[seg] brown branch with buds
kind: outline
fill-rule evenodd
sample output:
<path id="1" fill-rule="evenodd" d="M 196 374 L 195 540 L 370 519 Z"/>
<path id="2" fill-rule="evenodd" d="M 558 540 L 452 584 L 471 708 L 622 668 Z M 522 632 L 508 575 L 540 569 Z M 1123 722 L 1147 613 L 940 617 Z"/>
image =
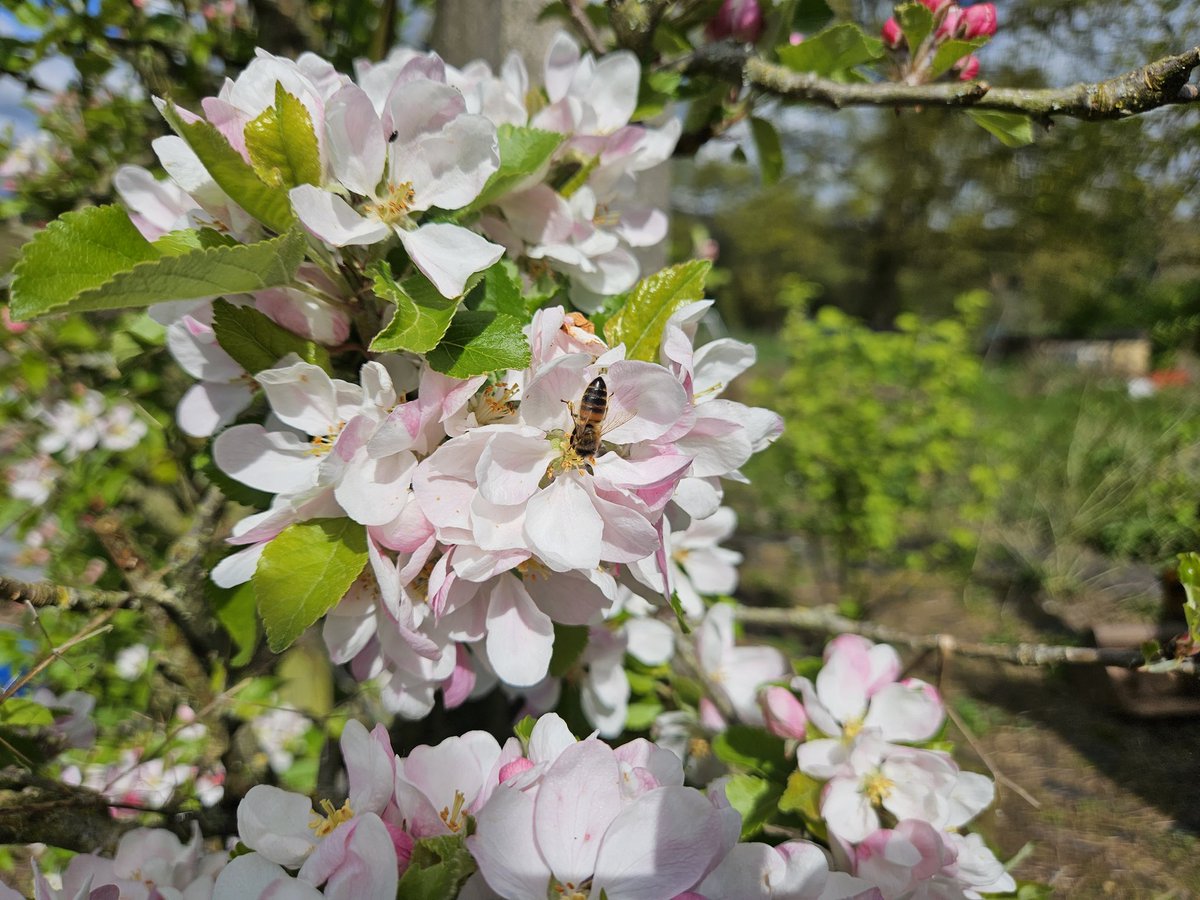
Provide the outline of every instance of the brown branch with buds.
<path id="1" fill-rule="evenodd" d="M 769 62 L 745 48 L 727 41 L 701 46 L 683 62 L 686 74 L 708 75 L 743 84 L 787 100 L 822 104 L 839 109 L 852 106 L 966 108 L 1028 115 L 1046 121 L 1058 115 L 1092 121 L 1121 119 L 1171 105 L 1188 105 L 1200 100 L 1200 88 L 1188 81 L 1193 70 L 1200 66 L 1200 46 L 1160 59 L 1139 68 L 1098 83 L 1081 83 L 1062 88 L 1018 88 L 994 87 L 984 81 L 912 85 L 892 82 L 842 83 Z"/>
<path id="2" fill-rule="evenodd" d="M 1138 669 L 1146 663 L 1140 649 L 1100 648 L 1023 643 L 1013 644 L 987 644 L 964 642 L 949 634 L 913 634 L 882 625 L 844 618 L 831 606 L 808 608 L 766 608 L 738 606 L 735 611 L 738 619 L 747 624 L 779 626 L 826 634 L 856 634 L 877 641 L 904 646 L 913 649 L 977 659 L 984 659 L 1025 667 L 1044 667 L 1056 665 L 1093 665 Z M 1182 660 L 1171 671 L 1194 675 L 1197 670 L 1192 660 Z"/>

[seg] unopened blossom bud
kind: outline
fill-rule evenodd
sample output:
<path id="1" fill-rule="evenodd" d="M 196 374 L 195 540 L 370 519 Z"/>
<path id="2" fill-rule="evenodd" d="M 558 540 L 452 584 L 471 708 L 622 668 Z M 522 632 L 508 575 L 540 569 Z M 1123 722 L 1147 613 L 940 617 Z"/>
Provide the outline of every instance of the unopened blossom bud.
<path id="1" fill-rule="evenodd" d="M 952 5 L 953 0 L 920 0 L 929 10 L 935 14 Z"/>
<path id="2" fill-rule="evenodd" d="M 792 32 L 789 36 L 788 43 L 792 46 L 799 46 L 805 39 L 805 34 L 801 32 Z"/>
<path id="3" fill-rule="evenodd" d="M 534 764 L 531 760 L 523 757 L 514 760 L 501 767 L 498 776 L 499 783 L 503 783 L 533 768 Z"/>
<path id="4" fill-rule="evenodd" d="M 993 3 L 982 3 L 970 7 L 963 11 L 962 22 L 963 36 L 967 39 L 978 37 L 989 37 L 995 34 L 997 30 L 998 22 L 996 9 Z"/>
<path id="5" fill-rule="evenodd" d="M 706 35 L 714 41 L 729 38 L 741 43 L 755 43 L 761 35 L 764 27 L 762 11 L 757 0 L 724 0 L 718 12 L 706 27 Z"/>
<path id="6" fill-rule="evenodd" d="M 973 80 L 977 77 L 980 70 L 980 63 L 978 57 L 971 55 L 963 59 L 958 67 L 959 75 L 960 80 L 967 81 Z"/>
<path id="7" fill-rule="evenodd" d="M 963 10 L 956 6 L 951 6 L 946 12 L 936 30 L 935 35 L 938 41 L 959 37 L 963 19 Z"/>
<path id="8" fill-rule="evenodd" d="M 885 45 L 891 49 L 895 49 L 899 47 L 904 39 L 903 33 L 897 21 L 894 17 L 890 17 L 884 24 L 881 30 L 881 35 Z"/>
<path id="9" fill-rule="evenodd" d="M 766 729 L 771 733 L 779 737 L 801 740 L 805 737 L 807 718 L 803 705 L 796 696 L 784 687 L 770 686 L 761 691 L 758 700 L 763 713 Z"/>

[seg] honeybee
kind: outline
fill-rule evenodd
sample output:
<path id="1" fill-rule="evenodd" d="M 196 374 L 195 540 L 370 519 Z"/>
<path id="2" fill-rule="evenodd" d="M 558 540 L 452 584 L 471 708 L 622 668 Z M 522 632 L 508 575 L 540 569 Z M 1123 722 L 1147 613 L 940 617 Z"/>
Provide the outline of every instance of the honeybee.
<path id="1" fill-rule="evenodd" d="M 634 415 L 631 411 L 607 421 L 609 393 L 604 377 L 596 377 L 589 384 L 581 398 L 578 412 L 568 403 L 574 425 L 568 444 L 573 455 L 583 463 L 583 467 L 590 473 L 591 463 L 600 450 L 604 433 L 619 427 L 632 419 Z"/>

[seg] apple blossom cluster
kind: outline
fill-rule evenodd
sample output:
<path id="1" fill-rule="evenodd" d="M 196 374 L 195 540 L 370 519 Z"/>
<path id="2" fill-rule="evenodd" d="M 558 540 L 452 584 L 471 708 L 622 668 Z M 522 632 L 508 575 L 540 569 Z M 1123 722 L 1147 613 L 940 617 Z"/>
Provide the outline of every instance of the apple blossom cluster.
<path id="1" fill-rule="evenodd" d="M 733 591 L 738 555 L 715 546 L 733 530 L 734 516 L 721 506 L 721 477 L 736 477 L 739 466 L 781 433 L 777 415 L 721 398 L 722 391 L 754 358 L 752 347 L 727 338 L 693 349 L 695 326 L 709 303 L 699 302 L 678 309 L 663 328 L 661 364 L 625 359 L 623 346 L 609 349 L 583 317 L 553 306 L 536 312 L 528 329 L 531 365 L 496 378 L 455 379 L 386 355 L 363 365 L 359 385 L 331 378 L 319 367 L 291 358 L 256 375 L 271 408 L 270 426 L 243 423 L 224 430 L 214 442 L 214 460 L 228 476 L 275 496 L 272 507 L 235 525 L 230 541 L 242 548 L 214 567 L 213 578 L 223 588 L 253 580 L 272 542 L 291 524 L 346 516 L 364 535 L 370 563 L 324 620 L 323 633 L 331 658 L 361 678 L 378 679 L 387 708 L 412 719 L 428 713 L 440 688 L 449 707 L 496 685 L 528 694 L 532 712 L 549 709 L 558 689 L 549 675 L 556 625 L 589 627 L 592 639 L 585 655 L 585 709 L 603 734 L 618 735 L 624 726 L 628 688 L 621 665 L 627 651 L 653 666 L 670 659 L 672 629 L 656 617 L 665 597 L 677 596 L 683 614 L 697 620 L 705 613 L 701 595 Z M 573 443 L 572 407 L 598 376 L 608 387 L 602 449 L 593 456 L 582 456 Z"/>
<path id="2" fill-rule="evenodd" d="M 125 452 L 138 445 L 147 432 L 148 426 L 131 404 L 121 401 L 111 402 L 96 390 L 82 390 L 73 399 L 57 401 L 47 408 L 37 404 L 28 414 L 30 428 L 16 427 L 4 436 L 4 443 L 26 443 L 31 436 L 26 431 L 40 431 L 33 442 L 37 451 L 35 455 L 9 465 L 4 473 L 9 495 L 38 507 L 48 500 L 62 472 L 61 462 L 69 462 L 96 448 L 113 452 Z"/>
<path id="3" fill-rule="evenodd" d="M 938 53 L 952 42 L 958 42 L 957 47 L 969 51 L 953 62 L 951 69 L 961 80 L 968 81 L 979 77 L 980 61 L 970 50 L 973 42 L 984 42 L 997 32 L 998 22 L 995 4 L 987 2 L 963 7 L 951 0 L 919 0 L 932 14 L 933 32 L 923 36 L 919 46 L 911 47 L 899 21 L 892 16 L 882 25 L 881 34 L 885 45 L 892 51 L 908 53 L 902 66 L 905 83 L 920 84 L 938 77 L 942 73 L 935 69 Z"/>
<path id="4" fill-rule="evenodd" d="M 253 852 L 234 858 L 215 880 L 214 900 L 268 896 L 393 898 L 421 843 L 450 840 L 467 860 L 456 896 L 516 900 L 542 896 L 633 898 L 826 898 L 872 898 L 880 896 L 865 880 L 831 870 L 824 850 L 808 841 L 790 841 L 778 846 L 738 843 L 742 817 L 728 804 L 721 782 L 706 791 L 686 786 L 679 757 L 641 738 L 614 749 L 594 737 L 577 741 L 559 716 L 547 713 L 533 725 L 524 742 L 512 737 L 502 746 L 492 735 L 475 730 L 397 757 L 382 726 L 370 732 L 357 721 L 348 721 L 340 741 L 350 789 L 343 804 L 324 799 L 315 814 L 307 797 L 262 784 L 250 790 L 238 809 L 239 838 Z"/>

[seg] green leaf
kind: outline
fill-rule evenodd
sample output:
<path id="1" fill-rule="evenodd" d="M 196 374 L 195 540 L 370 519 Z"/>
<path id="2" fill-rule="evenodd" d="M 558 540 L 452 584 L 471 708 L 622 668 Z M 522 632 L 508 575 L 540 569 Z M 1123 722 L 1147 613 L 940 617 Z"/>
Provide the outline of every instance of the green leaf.
<path id="1" fill-rule="evenodd" d="M 741 841 L 750 840 L 777 810 L 777 804 L 783 790 L 781 786 L 753 775 L 739 774 L 733 776 L 726 784 L 726 794 L 731 806 L 742 815 Z"/>
<path id="2" fill-rule="evenodd" d="M 732 725 L 713 739 L 712 745 L 714 754 L 728 765 L 745 769 L 766 776 L 781 776 L 795 765 L 788 762 L 784 740 L 771 734 L 760 728 L 741 725 Z"/>
<path id="3" fill-rule="evenodd" d="M 783 812 L 796 813 L 808 821 L 821 821 L 820 800 L 824 783 L 816 780 L 810 776 L 797 770 L 789 775 L 786 787 L 779 801 L 779 809 Z"/>
<path id="4" fill-rule="evenodd" d="M 895 7 L 895 16 L 911 53 L 916 51 L 933 30 L 933 12 L 921 2 L 906 2 Z"/>
<path id="5" fill-rule="evenodd" d="M 427 355 L 429 365 L 436 371 L 458 378 L 466 378 L 499 370 L 524 368 L 529 365 L 531 356 L 528 339 L 522 330 L 525 323 L 515 317 L 489 311 L 463 310 L 456 315 L 438 346 Z"/>
<path id="6" fill-rule="evenodd" d="M 778 181 L 783 172 L 784 162 L 780 136 L 774 125 L 770 121 L 757 117 L 751 117 L 750 126 L 760 164 L 763 183 L 769 185 Z"/>
<path id="7" fill-rule="evenodd" d="M 245 126 L 244 133 L 246 148 L 255 172 L 267 185 L 293 187 L 302 184 L 320 185 L 321 169 L 317 140 L 309 111 L 299 99 L 285 90 L 281 83 L 275 82 L 275 103 Z"/>
<path id="8" fill-rule="evenodd" d="M 424 275 L 418 273 L 397 283 L 387 264 L 379 261 L 367 270 L 373 278 L 373 289 L 376 296 L 394 304 L 396 308 L 390 321 L 372 340 L 370 350 L 378 352 L 407 350 L 416 353 L 428 353 L 442 340 L 459 305 L 458 298 L 445 298 Z"/>
<path id="9" fill-rule="evenodd" d="M 1179 555 L 1178 575 L 1186 596 L 1184 607 L 1185 618 L 1191 638 L 1194 643 L 1200 643 L 1200 554 L 1192 552 Z"/>
<path id="10" fill-rule="evenodd" d="M 243 369 L 252 374 L 272 367 L 283 357 L 294 352 L 303 360 L 331 372 L 331 366 L 327 350 L 319 344 L 288 331 L 254 308 L 235 306 L 224 300 L 217 300 L 214 306 L 213 329 L 219 344 Z"/>
<path id="11" fill-rule="evenodd" d="M 7 698 L 0 706 L 0 723 L 9 726 L 39 727 L 52 725 L 54 721 L 54 716 L 51 710 L 42 704 L 16 696 Z"/>
<path id="12" fill-rule="evenodd" d="M 1030 118 L 1022 114 L 988 110 L 969 109 L 965 112 L 974 122 L 1000 140 L 1007 147 L 1020 147 L 1034 142 L 1033 124 Z"/>
<path id="13" fill-rule="evenodd" d="M 564 135 L 525 126 L 502 124 L 497 130 L 499 146 L 500 166 L 485 184 L 480 194 L 460 215 L 478 211 L 496 201 L 514 189 L 524 180 L 531 177 L 547 164 L 564 139 Z"/>
<path id="14" fill-rule="evenodd" d="M 677 621 L 683 634 L 687 635 L 691 633 L 691 625 L 687 620 L 681 599 L 676 591 L 673 590 L 668 600 L 672 610 L 676 616 Z"/>
<path id="15" fill-rule="evenodd" d="M 855 67 L 883 57 L 883 44 L 880 39 L 868 36 L 857 25 L 850 23 L 839 23 L 807 38 L 798 45 L 787 45 L 779 48 L 778 53 L 781 62 L 795 71 L 811 72 L 825 78 L 840 75 Z"/>
<path id="16" fill-rule="evenodd" d="M 938 77 L 951 69 L 962 58 L 969 55 L 987 43 L 988 37 L 978 37 L 970 40 L 956 39 L 946 41 L 939 46 L 932 61 L 930 71 L 932 77 Z"/>
<path id="17" fill-rule="evenodd" d="M 259 632 L 254 589 L 250 581 L 231 589 L 223 589 L 209 581 L 205 584 L 211 605 L 217 619 L 229 635 L 236 648 L 236 652 L 229 664 L 234 667 L 244 666 L 251 660 L 258 641 Z"/>
<path id="18" fill-rule="evenodd" d="M 476 870 L 475 862 L 465 844 L 465 835 L 445 836 L 421 838 L 414 844 L 409 865 L 399 883 L 396 896 L 398 900 L 441 900 L 458 896 L 460 890 L 466 881 Z"/>
<path id="19" fill-rule="evenodd" d="M 561 678 L 569 671 L 580 658 L 588 643 L 589 628 L 585 625 L 574 626 L 554 623 L 554 640 L 552 656 L 549 666 L 549 673 L 552 677 Z"/>
<path id="20" fill-rule="evenodd" d="M 217 129 L 206 121 L 185 122 L 175 107 L 168 103 L 162 110 L 164 117 L 178 135 L 188 144 L 217 184 L 250 215 L 279 233 L 287 231 L 295 219 L 286 190 L 282 185 L 267 185 Z"/>
<path id="21" fill-rule="evenodd" d="M 171 254 L 161 255 L 158 247 L 142 238 L 120 208 L 106 205 L 67 214 L 52 223 L 25 246 L 14 272 L 10 309 L 15 319 L 26 319 L 46 314 L 146 306 L 162 301 L 195 299 L 215 295 L 249 292 L 289 282 L 303 257 L 306 240 L 300 229 L 257 243 L 186 250 L 171 244 Z"/>
<path id="22" fill-rule="evenodd" d="M 626 730 L 639 732 L 649 730 L 657 718 L 663 711 L 663 705 L 655 701 L 641 701 L 628 704 L 625 725 Z"/>
<path id="23" fill-rule="evenodd" d="M 521 741 L 524 746 L 528 745 L 532 732 L 537 720 L 530 715 L 527 715 L 514 725 L 513 732 L 516 737 Z"/>
<path id="24" fill-rule="evenodd" d="M 489 310 L 510 315 L 528 321 L 532 317 L 526 307 L 521 288 L 520 276 L 516 266 L 511 260 L 504 258 L 482 273 L 482 279 L 464 298 L 465 305 L 470 309 Z"/>
<path id="25" fill-rule="evenodd" d="M 706 260 L 694 260 L 664 269 L 639 281 L 630 293 L 628 300 L 606 323 L 604 331 L 610 347 L 623 342 L 626 346 L 626 358 L 647 361 L 657 361 L 662 334 L 667 320 L 677 309 L 690 302 L 703 299 L 705 280 L 711 268 L 711 262 Z"/>
<path id="26" fill-rule="evenodd" d="M 808 34 L 816 31 L 826 24 L 833 16 L 832 11 L 826 0 L 798 0 L 793 11 L 790 31 Z"/>
<path id="27" fill-rule="evenodd" d="M 289 526 L 267 545 L 252 581 L 259 611 L 266 631 L 270 649 L 276 653 L 283 651 L 311 625 L 340 600 L 361 572 L 367 561 L 365 528 L 347 518 L 314 520 Z"/>

